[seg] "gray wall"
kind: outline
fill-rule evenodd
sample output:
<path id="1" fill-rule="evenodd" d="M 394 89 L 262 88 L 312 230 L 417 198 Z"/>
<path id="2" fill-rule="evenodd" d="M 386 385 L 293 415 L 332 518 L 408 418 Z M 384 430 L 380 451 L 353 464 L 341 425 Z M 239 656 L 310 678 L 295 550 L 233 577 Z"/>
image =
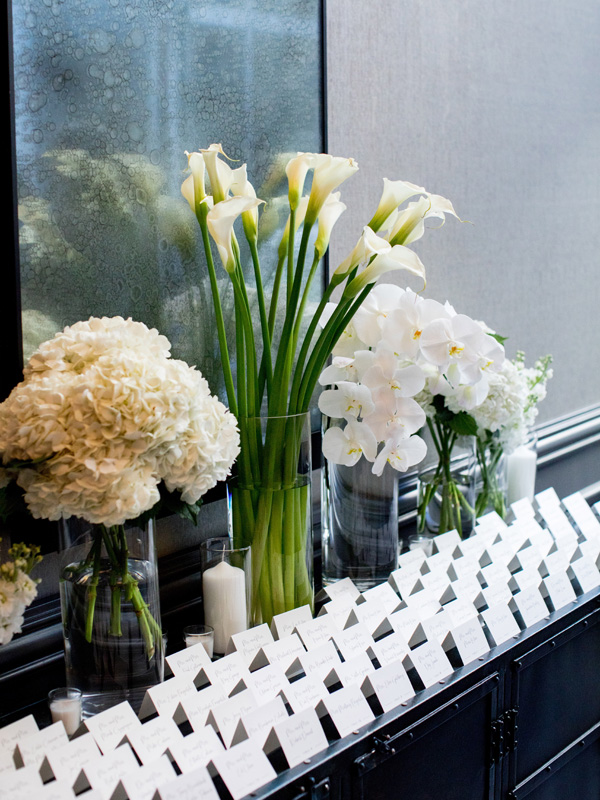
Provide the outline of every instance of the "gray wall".
<path id="1" fill-rule="evenodd" d="M 600 336 L 597 323 L 600 265 L 600 4 L 595 0 L 384 0 L 327 0 L 327 49 L 329 153 L 356 157 L 361 171 L 342 188 L 348 210 L 338 224 L 332 249 L 332 265 L 347 253 L 378 202 L 382 177 L 406 179 L 452 199 L 458 213 L 473 226 L 450 219 L 441 231 L 433 231 L 415 247 L 428 269 L 427 296 L 449 300 L 462 312 L 487 321 L 490 326 L 510 337 L 506 351 L 526 350 L 529 360 L 551 351 L 556 375 L 549 386 L 549 396 L 540 407 L 540 422 L 553 419 L 600 402 Z M 400 284 L 417 286 L 399 273 Z"/>

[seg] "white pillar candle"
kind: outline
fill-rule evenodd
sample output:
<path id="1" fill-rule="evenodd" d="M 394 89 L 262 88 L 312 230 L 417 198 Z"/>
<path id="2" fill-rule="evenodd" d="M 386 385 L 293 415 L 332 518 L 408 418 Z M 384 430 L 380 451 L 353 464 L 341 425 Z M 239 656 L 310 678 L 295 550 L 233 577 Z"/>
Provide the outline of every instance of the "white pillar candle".
<path id="1" fill-rule="evenodd" d="M 81 701 L 79 697 L 73 698 L 61 698 L 50 701 L 50 710 L 53 723 L 62 721 L 67 735 L 71 736 L 76 732 L 81 723 Z"/>
<path id="2" fill-rule="evenodd" d="M 521 446 L 507 457 L 507 496 L 509 505 L 518 500 L 524 498 L 534 501 L 537 456 L 536 451 L 525 446 Z"/>
<path id="3" fill-rule="evenodd" d="M 204 612 L 206 624 L 214 628 L 214 652 L 221 654 L 225 653 L 229 638 L 234 634 L 247 629 L 247 616 L 245 574 L 243 570 L 223 561 L 204 571 L 202 580 L 203 586 Z"/>

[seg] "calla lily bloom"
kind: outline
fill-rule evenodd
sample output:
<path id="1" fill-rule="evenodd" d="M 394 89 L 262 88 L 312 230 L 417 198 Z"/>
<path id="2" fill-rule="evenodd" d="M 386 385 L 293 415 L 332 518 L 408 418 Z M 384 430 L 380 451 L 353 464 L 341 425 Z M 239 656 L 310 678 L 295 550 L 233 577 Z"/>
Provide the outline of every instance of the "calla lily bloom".
<path id="1" fill-rule="evenodd" d="M 247 165 L 243 164 L 238 168 L 230 172 L 233 179 L 230 188 L 233 195 L 238 196 L 248 197 L 256 199 L 256 193 L 252 184 L 248 181 L 247 174 Z M 242 212 L 242 219 L 245 233 L 248 239 L 256 240 L 257 236 L 258 222 L 258 208 L 254 207 L 247 211 Z"/>
<path id="2" fill-rule="evenodd" d="M 343 429 L 335 427 L 330 428 L 325 432 L 322 442 L 322 451 L 325 457 L 335 463 L 352 466 L 358 462 L 363 454 L 371 463 L 375 459 L 377 448 L 375 437 L 369 427 L 363 423 L 356 421 L 351 421 Z"/>
<path id="3" fill-rule="evenodd" d="M 337 192 L 329 195 L 322 208 L 318 221 L 318 232 L 315 244 L 315 250 L 319 258 L 322 258 L 328 248 L 331 232 L 336 222 L 347 207 L 344 203 L 339 200 L 341 194 Z"/>
<path id="4" fill-rule="evenodd" d="M 365 226 L 361 235 L 357 243 L 350 254 L 339 264 L 334 273 L 338 277 L 343 277 L 356 267 L 366 267 L 369 263 L 373 256 L 391 251 L 391 246 L 387 240 L 380 237 L 369 227 Z"/>
<path id="5" fill-rule="evenodd" d="M 204 160 L 201 154 L 197 152 L 190 153 L 186 151 L 188 159 L 188 163 L 191 173 L 182 184 L 181 189 L 182 194 L 188 202 L 193 212 L 196 213 L 200 203 L 206 198 L 205 183 L 205 165 Z"/>
<path id="6" fill-rule="evenodd" d="M 404 269 L 420 277 L 425 281 L 425 267 L 417 255 L 410 249 L 401 245 L 395 245 L 387 252 L 382 253 L 375 257 L 371 263 L 349 283 L 344 292 L 344 297 L 354 297 L 366 286 L 376 281 L 382 274 L 400 269 Z"/>
<path id="7" fill-rule="evenodd" d="M 314 167 L 317 154 L 311 153 L 299 153 L 289 161 L 286 167 L 286 173 L 288 180 L 288 194 L 290 209 L 293 211 L 298 207 L 302 194 L 307 173 L 310 169 Z"/>
<path id="8" fill-rule="evenodd" d="M 394 181 L 384 178 L 384 188 L 376 211 L 373 217 L 369 223 L 369 227 L 376 231 L 382 228 L 392 213 L 404 202 L 417 194 L 428 194 L 426 190 L 422 187 L 417 186 L 411 183 L 398 180 Z"/>
<path id="9" fill-rule="evenodd" d="M 377 475 L 381 475 L 387 462 L 395 469 L 400 472 L 406 472 L 408 468 L 420 462 L 425 456 L 427 450 L 425 442 L 419 436 L 412 436 L 407 439 L 400 438 L 388 440 L 376 458 L 373 467 L 373 473 Z"/>
<path id="10" fill-rule="evenodd" d="M 423 236 L 425 228 L 425 219 L 432 218 L 438 218 L 445 222 L 445 214 L 451 214 L 460 220 L 449 200 L 439 195 L 427 194 L 427 196 L 409 204 L 405 210 L 400 212 L 388 237 L 391 244 L 409 244 L 419 239 Z"/>
<path id="11" fill-rule="evenodd" d="M 296 232 L 304 220 L 308 203 L 308 195 L 304 195 L 301 199 L 298 205 L 294 219 L 294 228 Z M 279 259 L 284 258 L 287 254 L 289 239 L 291 214 L 287 220 L 283 235 L 279 246 L 278 253 Z"/>
<path id="12" fill-rule="evenodd" d="M 222 148 L 221 144 L 211 144 L 209 148 L 201 150 L 206 169 L 208 173 L 211 185 L 211 190 L 215 205 L 227 198 L 233 180 L 233 170 L 224 162 L 219 159 L 219 154 L 227 157 Z"/>
<path id="13" fill-rule="evenodd" d="M 326 154 L 321 154 L 315 158 L 313 178 L 306 217 L 307 224 L 314 224 L 328 196 L 342 183 L 354 174 L 358 169 L 358 165 L 352 158 L 336 157 Z"/>
<path id="14" fill-rule="evenodd" d="M 243 213 L 255 208 L 264 201 L 249 197 L 234 197 L 216 204 L 209 212 L 207 216 L 208 228 L 217 246 L 226 271 L 232 273 L 235 268 L 235 257 L 233 251 L 233 226 L 238 216 Z"/>

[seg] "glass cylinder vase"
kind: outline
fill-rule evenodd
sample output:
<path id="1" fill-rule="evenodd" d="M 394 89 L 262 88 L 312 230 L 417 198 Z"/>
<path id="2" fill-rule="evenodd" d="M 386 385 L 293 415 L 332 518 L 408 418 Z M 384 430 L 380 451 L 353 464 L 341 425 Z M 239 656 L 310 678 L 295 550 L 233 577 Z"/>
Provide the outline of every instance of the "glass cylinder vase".
<path id="1" fill-rule="evenodd" d="M 437 442 L 433 442 L 429 431 L 424 435 L 427 445 L 427 457 L 419 469 L 418 482 L 417 533 L 436 535 L 455 529 L 462 538 L 467 538 L 472 531 L 475 523 L 476 456 L 476 440 L 474 436 L 462 436 L 448 437 L 452 444 L 447 448 L 439 447 L 439 436 Z"/>
<path id="2" fill-rule="evenodd" d="M 163 680 L 164 670 L 164 650 L 160 619 L 159 590 L 153 519 L 142 528 L 125 525 L 110 526 L 94 525 L 79 519 L 71 518 L 61 522 L 62 554 L 60 580 L 61 611 L 63 627 L 67 686 L 81 690 L 83 717 L 90 716 L 126 700 L 138 711 L 147 689 Z"/>
<path id="3" fill-rule="evenodd" d="M 353 466 L 344 466 L 326 460 L 322 470 L 321 513 L 322 527 L 322 570 L 324 586 L 349 576 L 361 591 L 368 589 L 387 579 L 398 563 L 398 473 L 389 465 L 385 466 L 381 476 L 372 474 L 372 464 L 362 458 Z"/>
<path id="4" fill-rule="evenodd" d="M 504 520 L 507 514 L 507 459 L 497 434 L 488 434 L 477 437 L 476 445 L 477 455 L 477 467 L 475 513 L 476 519 L 487 513 L 494 511 Z"/>
<path id="5" fill-rule="evenodd" d="M 311 474 L 312 470 L 310 414 L 238 418 L 241 440 L 241 452 L 237 462 L 237 475 L 227 483 L 230 539 L 234 548 L 252 546 L 252 607 L 255 624 L 269 623 L 274 615 L 305 605 L 314 606 Z"/>

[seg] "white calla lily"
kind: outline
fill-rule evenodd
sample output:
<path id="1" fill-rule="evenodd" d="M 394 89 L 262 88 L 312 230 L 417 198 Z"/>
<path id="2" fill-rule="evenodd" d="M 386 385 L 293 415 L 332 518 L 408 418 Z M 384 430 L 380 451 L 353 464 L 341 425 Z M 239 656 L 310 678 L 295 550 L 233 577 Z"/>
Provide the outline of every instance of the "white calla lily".
<path id="1" fill-rule="evenodd" d="M 373 462 L 377 452 L 377 443 L 374 435 L 367 424 L 357 421 L 352 421 L 347 423 L 344 429 L 336 427 L 329 428 L 324 434 L 322 442 L 322 452 L 327 459 L 335 463 L 347 466 L 352 466 L 358 462 L 363 454 L 368 461 Z"/>
<path id="2" fill-rule="evenodd" d="M 398 180 L 392 181 L 384 177 L 384 188 L 376 212 L 368 225 L 375 231 L 382 229 L 391 215 L 397 210 L 398 206 L 410 198 L 418 194 L 428 194 L 424 188 L 411 183 Z"/>
<path id="3" fill-rule="evenodd" d="M 410 467 L 415 465 L 421 461 L 425 457 L 427 449 L 425 442 L 419 436 L 412 436 L 407 439 L 398 438 L 398 439 L 393 438 L 387 441 L 375 460 L 372 472 L 377 475 L 381 475 L 386 464 L 388 463 L 396 470 L 400 472 L 406 472 Z"/>
<path id="4" fill-rule="evenodd" d="M 388 251 L 380 254 L 374 258 L 372 262 L 349 283 L 344 291 L 344 296 L 350 298 L 355 296 L 368 285 L 375 282 L 380 276 L 388 272 L 402 269 L 422 278 L 425 284 L 425 267 L 415 252 L 402 245 L 395 245 Z"/>
<path id="5" fill-rule="evenodd" d="M 350 254 L 343 260 L 335 270 L 334 275 L 340 278 L 346 275 L 356 267 L 366 267 L 374 256 L 391 251 L 391 246 L 387 240 L 377 235 L 369 226 L 365 226 L 360 238 Z"/>
<path id="6" fill-rule="evenodd" d="M 314 171 L 308 207 L 306 214 L 306 222 L 311 225 L 316 221 L 327 198 L 338 186 L 354 174 L 358 169 L 357 163 L 351 158 L 337 157 L 326 154 L 319 154 L 314 161 Z"/>
<path id="7" fill-rule="evenodd" d="M 408 204 L 407 208 L 399 213 L 388 236 L 390 243 L 395 244 L 409 244 L 421 238 L 425 230 L 425 220 L 429 218 L 438 218 L 445 222 L 445 214 L 451 214 L 460 220 L 454 209 L 452 204 L 448 199 L 441 196 L 427 193 L 427 195 L 412 203 Z"/>
<path id="8" fill-rule="evenodd" d="M 232 197 L 217 204 L 208 212 L 207 219 L 208 229 L 216 244 L 224 266 L 227 272 L 232 273 L 235 268 L 235 258 L 233 250 L 233 226 L 239 215 L 256 207 L 263 201 L 256 198 L 246 197 Z"/>
<path id="9" fill-rule="evenodd" d="M 295 210 L 299 205 L 308 171 L 315 166 L 315 162 L 318 156 L 313 153 L 299 153 L 288 162 L 285 169 L 288 180 L 288 195 L 290 210 Z"/>
<path id="10" fill-rule="evenodd" d="M 294 231 L 298 230 L 299 226 L 303 223 L 308 205 L 308 195 L 304 195 L 301 199 L 298 204 L 294 218 Z M 290 231 L 290 226 L 291 214 L 287 220 L 279 246 L 278 253 L 279 259 L 283 258 L 287 255 Z"/>
<path id="11" fill-rule="evenodd" d="M 336 192 L 329 195 L 324 204 L 318 219 L 318 232 L 315 244 L 315 250 L 319 258 L 322 258 L 328 248 L 332 229 L 336 222 L 347 207 L 344 203 L 340 201 L 340 193 Z"/>
<path id="12" fill-rule="evenodd" d="M 211 144 L 209 148 L 201 150 L 205 166 L 208 173 L 211 186 L 211 191 L 215 205 L 221 202 L 227 198 L 233 179 L 233 171 L 226 163 L 219 159 L 219 154 L 227 157 L 224 152 L 221 144 Z"/>
<path id="13" fill-rule="evenodd" d="M 236 196 L 248 197 L 256 199 L 256 193 L 252 184 L 248 181 L 247 174 L 247 165 L 244 164 L 239 167 L 231 171 L 232 182 L 230 188 L 233 195 Z M 249 210 L 242 212 L 242 219 L 245 233 L 248 239 L 256 240 L 258 227 L 258 207 L 256 206 Z"/>
<path id="14" fill-rule="evenodd" d="M 188 159 L 188 166 L 192 173 L 186 178 L 181 187 L 182 194 L 188 202 L 193 212 L 196 213 L 201 203 L 206 198 L 205 183 L 205 165 L 203 157 L 201 153 L 184 151 Z"/>

